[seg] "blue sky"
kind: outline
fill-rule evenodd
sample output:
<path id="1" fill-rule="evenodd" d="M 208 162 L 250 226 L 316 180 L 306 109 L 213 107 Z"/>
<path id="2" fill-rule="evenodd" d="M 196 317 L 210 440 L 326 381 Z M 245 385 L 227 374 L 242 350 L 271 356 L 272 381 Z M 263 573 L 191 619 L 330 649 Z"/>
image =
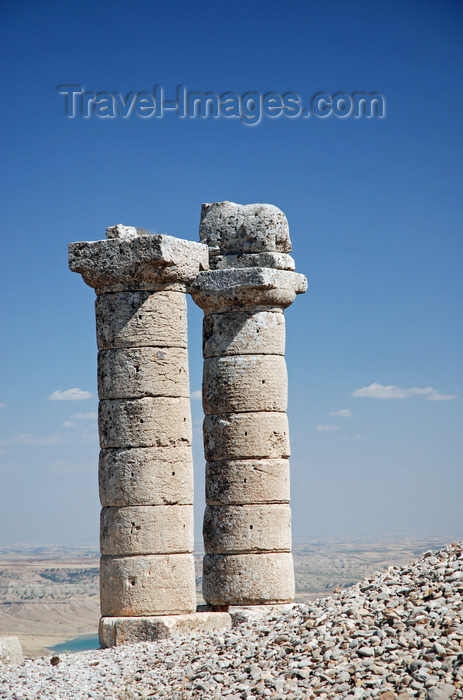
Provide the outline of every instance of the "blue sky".
<path id="1" fill-rule="evenodd" d="M 1 123 L 2 158 L 1 355 L 0 408 L 0 544 L 98 541 L 96 351 L 92 290 L 67 269 L 67 242 L 104 238 L 106 227 L 122 222 L 197 241 L 201 202 L 230 200 L 242 203 L 267 202 L 279 206 L 288 217 L 297 269 L 309 277 L 309 291 L 287 310 L 287 351 L 292 459 L 293 532 L 299 536 L 462 535 L 462 238 L 461 151 L 463 6 L 458 1 L 307 0 L 236 2 L 137 1 L 133 2 L 4 1 L 0 9 L 3 80 Z M 230 119 L 180 119 L 172 113 L 160 119 L 67 118 L 57 85 L 77 84 L 92 92 L 149 92 L 161 84 L 172 98 L 179 83 L 192 91 L 297 93 L 307 105 L 315 93 L 379 92 L 386 100 L 385 118 L 265 119 L 255 127 Z M 200 537 L 203 503 L 203 466 L 200 400 L 191 401 L 195 426 L 196 530 Z M 201 311 L 189 303 L 191 391 L 201 388 Z M 57 401 L 48 397 L 77 388 L 88 398 L 74 392 Z"/>

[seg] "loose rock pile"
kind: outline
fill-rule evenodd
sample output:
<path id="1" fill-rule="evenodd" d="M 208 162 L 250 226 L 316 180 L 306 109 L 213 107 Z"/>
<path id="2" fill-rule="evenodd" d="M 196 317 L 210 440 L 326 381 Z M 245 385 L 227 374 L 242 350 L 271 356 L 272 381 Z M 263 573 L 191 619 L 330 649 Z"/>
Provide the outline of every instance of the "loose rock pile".
<path id="1" fill-rule="evenodd" d="M 463 542 L 436 552 L 428 552 L 419 560 L 401 569 L 393 567 L 333 596 L 305 605 L 298 605 L 284 614 L 268 613 L 258 620 L 245 622 L 222 635 L 178 637 L 162 641 L 63 656 L 55 667 L 47 658 L 28 660 L 14 668 L 5 667 L 0 678 L 0 698 L 11 700 L 43 698 L 76 699 L 170 698 L 180 700 L 187 698 L 245 700 L 256 697 L 291 700 L 376 698 L 382 700 L 410 699 L 443 700 L 463 698 Z"/>

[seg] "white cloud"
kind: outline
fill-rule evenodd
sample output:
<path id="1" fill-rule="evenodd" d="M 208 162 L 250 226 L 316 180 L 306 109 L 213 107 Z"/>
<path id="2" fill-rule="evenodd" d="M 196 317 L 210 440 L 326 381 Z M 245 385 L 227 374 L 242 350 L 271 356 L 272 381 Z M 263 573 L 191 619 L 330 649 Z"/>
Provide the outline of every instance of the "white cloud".
<path id="1" fill-rule="evenodd" d="M 458 395 L 445 395 L 441 394 L 435 389 L 431 387 L 419 388 L 421 387 L 415 387 L 407 389 L 392 385 L 383 385 L 376 383 L 372 383 L 371 385 L 355 390 L 352 394 L 353 397 L 384 399 L 397 399 L 408 398 L 414 396 L 419 396 L 423 397 L 427 400 L 449 400 L 456 399 Z"/>
<path id="2" fill-rule="evenodd" d="M 76 425 L 74 422 L 70 421 L 65 421 L 62 423 L 62 427 L 67 428 L 72 428 L 76 426 Z"/>
<path id="3" fill-rule="evenodd" d="M 73 388 L 63 391 L 59 390 L 53 391 L 48 398 L 49 400 L 58 401 L 75 401 L 89 399 L 93 396 L 90 392 L 82 390 L 78 388 Z"/>
<path id="4" fill-rule="evenodd" d="M 326 425 L 320 425 L 316 426 L 315 431 L 327 432 L 332 431 L 340 430 L 340 427 L 336 425 L 328 424 Z"/>
<path id="5" fill-rule="evenodd" d="M 374 383 L 370 385 L 356 390 L 352 394 L 353 397 L 371 398 L 405 398 L 409 395 L 408 391 L 392 385 L 386 386 L 380 384 Z"/>
<path id="6" fill-rule="evenodd" d="M 453 400 L 459 397 L 457 396 L 459 395 L 448 395 L 440 394 L 440 393 L 436 391 L 428 396 L 427 395 L 427 400 L 434 401 L 440 401 Z"/>
<path id="7" fill-rule="evenodd" d="M 86 413 L 78 413 L 74 414 L 71 416 L 71 420 L 95 420 L 99 417 L 97 412 L 88 412 Z"/>
<path id="8" fill-rule="evenodd" d="M 200 390 L 196 390 L 192 392 L 191 391 L 190 398 L 193 400 L 201 400 L 202 398 L 202 391 Z"/>
<path id="9" fill-rule="evenodd" d="M 0 408 L 4 407 L 7 405 L 4 403 L 0 403 Z"/>
<path id="10" fill-rule="evenodd" d="M 332 416 L 343 417 L 351 417 L 352 415 L 352 413 L 350 409 L 344 409 L 334 412 L 332 412 L 328 415 Z"/>

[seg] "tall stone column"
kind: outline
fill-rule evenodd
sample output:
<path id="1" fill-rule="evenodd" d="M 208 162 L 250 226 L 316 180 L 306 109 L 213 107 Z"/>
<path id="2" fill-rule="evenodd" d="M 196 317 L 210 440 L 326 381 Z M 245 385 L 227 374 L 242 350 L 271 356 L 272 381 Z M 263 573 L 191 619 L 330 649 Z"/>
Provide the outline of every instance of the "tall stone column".
<path id="1" fill-rule="evenodd" d="M 285 324 L 283 310 L 293 302 L 295 295 L 307 291 L 307 278 L 294 272 L 294 262 L 288 254 L 291 247 L 286 217 L 277 207 L 262 204 L 245 205 L 224 202 L 203 205 L 199 238 L 209 246 L 209 271 L 200 272 L 190 290 L 195 301 L 204 311 L 203 341 L 204 371 L 203 379 L 204 445 L 206 460 L 206 508 L 203 527 L 205 554 L 203 568 L 203 594 L 206 601 L 215 606 L 286 603 L 294 598 L 294 573 L 291 549 L 291 516 L 289 502 L 289 434 L 287 416 L 287 376 L 285 360 Z"/>
<path id="2" fill-rule="evenodd" d="M 96 291 L 96 321 L 97 329 L 100 456 L 99 471 L 100 496 L 102 508 L 100 537 L 101 557 L 100 579 L 101 609 L 100 638 L 104 647 L 116 642 L 109 642 L 116 618 L 138 618 L 138 623 L 130 626 L 130 641 L 147 638 L 145 617 L 190 613 L 196 610 L 195 580 L 193 556 L 193 479 L 187 342 L 186 287 L 207 264 L 207 246 L 158 234 L 140 236 L 134 227 L 115 226 L 107 230 L 108 240 L 74 243 L 69 245 L 69 264 L 72 271 L 81 273 L 84 281 Z"/>

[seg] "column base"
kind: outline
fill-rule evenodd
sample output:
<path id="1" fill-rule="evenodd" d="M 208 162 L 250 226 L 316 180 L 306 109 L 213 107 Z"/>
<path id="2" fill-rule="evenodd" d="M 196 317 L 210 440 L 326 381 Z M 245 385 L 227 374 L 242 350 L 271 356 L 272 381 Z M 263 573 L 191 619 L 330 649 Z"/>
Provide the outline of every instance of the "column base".
<path id="1" fill-rule="evenodd" d="M 162 639 L 181 634 L 194 634 L 212 632 L 222 632 L 228 630 L 232 627 L 232 618 L 228 613 L 224 612 L 201 611 L 187 614 L 139 617 L 101 617 L 99 625 L 99 641 L 102 649 L 121 645 Z"/>

